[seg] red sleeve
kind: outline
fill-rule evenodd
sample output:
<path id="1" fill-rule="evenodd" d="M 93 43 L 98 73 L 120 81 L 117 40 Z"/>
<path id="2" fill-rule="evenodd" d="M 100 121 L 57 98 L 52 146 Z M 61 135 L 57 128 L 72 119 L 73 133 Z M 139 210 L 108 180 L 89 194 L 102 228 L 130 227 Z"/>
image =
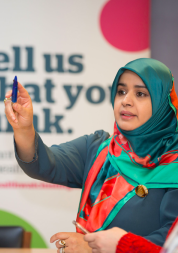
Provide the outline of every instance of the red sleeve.
<path id="1" fill-rule="evenodd" d="M 132 253 L 148 253 L 153 252 L 151 253 L 156 253 L 160 252 L 161 248 L 161 247 L 151 242 L 140 236 L 133 234 L 129 232 L 122 237 L 118 243 L 116 250 L 116 253 L 125 253 L 123 252 Z"/>
<path id="2" fill-rule="evenodd" d="M 116 253 L 126 253 L 124 252 L 131 253 L 151 253 L 149 252 L 155 253 L 159 253 L 161 249 L 161 247 L 151 242 L 140 236 L 133 234 L 129 232 L 122 237 L 118 243 L 116 250 Z M 178 222 L 178 216 L 172 225 L 167 235 L 167 237 L 169 236 L 173 229 L 176 223 L 177 224 Z"/>

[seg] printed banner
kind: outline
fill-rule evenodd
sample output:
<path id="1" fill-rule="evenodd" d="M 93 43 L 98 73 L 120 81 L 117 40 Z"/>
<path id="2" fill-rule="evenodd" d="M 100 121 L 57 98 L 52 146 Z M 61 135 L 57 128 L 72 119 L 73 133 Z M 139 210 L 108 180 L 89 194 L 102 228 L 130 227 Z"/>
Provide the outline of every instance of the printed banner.
<path id="1" fill-rule="evenodd" d="M 96 131 L 102 129 L 112 134 L 114 123 L 113 111 L 110 100 L 110 93 L 112 82 L 119 68 L 135 58 L 150 57 L 149 42 L 149 0 L 124 0 L 99 0 L 95 1 L 69 0 L 37 1 L 33 0 L 19 1 L 8 0 L 10 1 L 1 1 L 0 54 L 0 154 L 0 225 L 22 225 L 26 231 L 32 231 L 32 248 L 45 247 L 56 248 L 48 242 L 53 234 L 62 231 L 76 231 L 72 223 L 76 216 L 81 190 L 46 183 L 28 177 L 19 167 L 15 159 L 13 142 L 13 131 L 4 114 L 4 98 L 7 91 L 11 89 L 14 76 L 17 75 L 18 80 L 27 90 L 32 98 L 34 111 L 34 126 L 46 145 L 59 144 Z"/>

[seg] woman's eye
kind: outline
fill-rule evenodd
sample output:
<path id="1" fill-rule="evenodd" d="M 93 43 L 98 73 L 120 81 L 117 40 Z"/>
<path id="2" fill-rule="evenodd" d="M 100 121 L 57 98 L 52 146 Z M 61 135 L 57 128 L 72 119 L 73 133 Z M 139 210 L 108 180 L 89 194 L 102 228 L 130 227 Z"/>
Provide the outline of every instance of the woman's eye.
<path id="1" fill-rule="evenodd" d="M 142 92 L 137 92 L 137 96 L 139 97 L 143 97 L 147 95 L 146 94 Z"/>
<path id="2" fill-rule="evenodd" d="M 119 90 L 117 91 L 118 95 L 125 95 L 127 93 L 123 90 Z"/>

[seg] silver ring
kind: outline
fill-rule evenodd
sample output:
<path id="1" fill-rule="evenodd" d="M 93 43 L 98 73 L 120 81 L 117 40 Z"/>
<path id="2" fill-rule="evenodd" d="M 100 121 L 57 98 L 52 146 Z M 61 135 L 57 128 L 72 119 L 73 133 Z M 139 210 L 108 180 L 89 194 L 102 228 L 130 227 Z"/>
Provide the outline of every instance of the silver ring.
<path id="1" fill-rule="evenodd" d="M 65 253 L 64 247 L 60 248 L 60 252 L 59 250 L 60 253 Z"/>
<path id="2" fill-rule="evenodd" d="M 66 243 L 65 240 L 59 240 L 59 245 L 63 246 L 64 248 Z"/>

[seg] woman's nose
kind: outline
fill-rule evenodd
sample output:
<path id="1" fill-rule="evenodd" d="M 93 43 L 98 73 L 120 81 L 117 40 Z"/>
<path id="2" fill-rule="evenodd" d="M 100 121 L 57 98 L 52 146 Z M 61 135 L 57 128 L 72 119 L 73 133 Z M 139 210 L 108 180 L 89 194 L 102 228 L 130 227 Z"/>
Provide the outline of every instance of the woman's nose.
<path id="1" fill-rule="evenodd" d="M 128 93 L 124 96 L 124 97 L 122 101 L 123 106 L 133 106 L 133 102 L 132 95 Z"/>

